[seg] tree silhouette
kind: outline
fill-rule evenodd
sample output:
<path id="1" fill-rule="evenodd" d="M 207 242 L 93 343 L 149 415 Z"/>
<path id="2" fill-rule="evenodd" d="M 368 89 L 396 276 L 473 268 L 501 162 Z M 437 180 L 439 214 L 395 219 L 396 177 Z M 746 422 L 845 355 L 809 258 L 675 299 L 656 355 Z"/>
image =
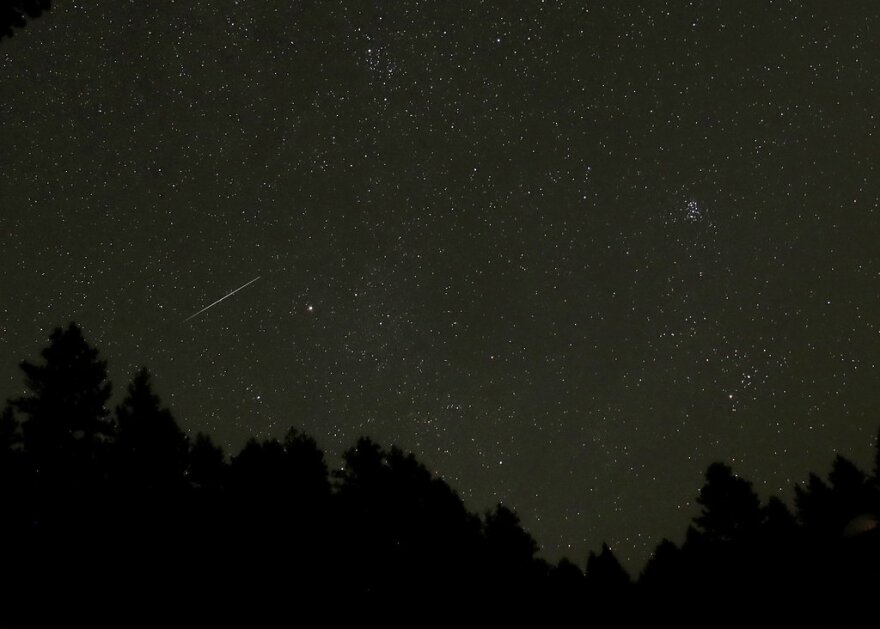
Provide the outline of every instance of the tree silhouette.
<path id="1" fill-rule="evenodd" d="M 4 494 L 18 485 L 22 480 L 19 476 L 22 459 L 20 426 L 11 407 L 7 405 L 0 414 L 0 501 Z"/>
<path id="2" fill-rule="evenodd" d="M 230 520 L 230 508 L 226 487 L 228 476 L 228 466 L 224 452 L 208 435 L 199 432 L 192 441 L 189 452 L 186 476 L 191 488 L 183 515 L 180 519 L 181 531 L 188 541 L 187 555 L 188 560 L 185 566 L 187 577 L 186 589 L 199 604 L 206 606 L 226 595 L 231 595 L 239 579 L 234 571 L 236 567 L 229 559 L 243 545 L 236 542 L 240 533 Z M 222 548 L 228 552 L 221 553 L 217 550 Z"/>
<path id="3" fill-rule="evenodd" d="M 327 511 L 330 492 L 328 472 L 323 453 L 311 437 L 291 429 L 282 441 L 271 439 L 260 442 L 252 438 L 230 462 L 226 482 L 226 504 L 229 510 L 227 539 L 224 543 L 233 559 L 229 566 L 240 573 L 252 575 L 250 581 L 242 586 L 254 594 L 275 592 L 281 597 L 285 589 L 314 594 L 322 588 L 329 586 Z M 277 575 L 273 566 L 288 566 L 281 576 Z"/>
<path id="4" fill-rule="evenodd" d="M 499 503 L 493 510 L 486 513 L 483 529 L 487 548 L 491 558 L 505 571 L 511 570 L 515 573 L 521 573 L 529 569 L 539 548 L 533 537 L 522 528 L 519 517 L 516 512 Z"/>
<path id="5" fill-rule="evenodd" d="M 283 443 L 275 439 L 259 442 L 254 439 L 249 440 L 239 454 L 232 459 L 230 470 L 232 488 L 251 495 L 263 494 L 278 495 L 299 500 L 313 500 L 325 497 L 330 491 L 327 467 L 322 453 L 312 438 L 292 429 L 287 434 Z"/>
<path id="6" fill-rule="evenodd" d="M 5 37 L 11 37 L 14 33 L 13 28 L 24 28 L 28 19 L 35 18 L 51 8 L 51 0 L 3 0 L 0 3 L 0 41 Z"/>
<path id="7" fill-rule="evenodd" d="M 549 603 L 560 608 L 565 612 L 573 612 L 581 606 L 585 588 L 585 580 L 583 572 L 578 566 L 564 556 L 555 565 L 551 566 L 547 572 L 546 595 Z"/>
<path id="8" fill-rule="evenodd" d="M 104 563 L 111 572 L 130 574 L 126 589 L 116 589 L 118 596 L 147 595 L 152 581 L 161 578 L 170 584 L 176 583 L 177 575 L 163 575 L 168 566 L 180 564 L 181 558 L 192 551 L 185 545 L 192 537 L 188 535 L 185 493 L 187 486 L 185 475 L 189 445 L 187 438 L 153 390 L 149 372 L 143 368 L 137 371 L 127 388 L 126 396 L 116 408 L 117 432 L 110 450 L 112 508 L 106 518 L 113 523 L 112 545 L 127 550 L 123 558 L 111 553 Z"/>
<path id="9" fill-rule="evenodd" d="M 48 346 L 41 350 L 41 363 L 22 362 L 20 366 L 25 375 L 26 394 L 10 401 L 21 420 L 22 454 L 29 479 L 23 524 L 18 539 L 19 557 L 17 582 L 40 582 L 43 594 L 52 592 L 73 598 L 86 596 L 108 586 L 111 569 L 108 562 L 118 541 L 117 506 L 108 494 L 109 448 L 114 436 L 114 428 L 107 405 L 111 390 L 105 362 L 85 340 L 79 327 L 72 322 L 67 328 L 56 328 L 50 336 Z M 10 596 L 26 609 L 28 596 L 37 596 L 37 591 L 19 591 L 22 597 Z M 82 577 L 87 566 L 89 579 Z"/>
<path id="10" fill-rule="evenodd" d="M 786 505 L 777 496 L 771 496 L 762 508 L 762 530 L 764 536 L 774 540 L 780 540 L 787 539 L 795 534 L 797 527 L 797 523 L 795 518 Z"/>
<path id="11" fill-rule="evenodd" d="M 314 530 L 308 523 L 314 523 L 319 511 L 326 507 L 325 503 L 331 493 L 327 468 L 323 455 L 312 438 L 292 430 L 287 435 L 283 443 L 275 439 L 259 442 L 254 439 L 249 440 L 239 454 L 233 458 L 230 465 L 228 485 L 241 526 L 250 531 L 253 527 L 296 528 L 299 535 L 306 534 L 306 529 Z"/>
<path id="12" fill-rule="evenodd" d="M 669 539 L 663 538 L 657 546 L 646 564 L 639 578 L 638 583 L 640 587 L 650 590 L 659 590 L 663 595 L 682 587 L 685 576 L 685 568 L 681 549 Z"/>
<path id="13" fill-rule="evenodd" d="M 277 496 L 283 489 L 288 481 L 286 456 L 282 444 L 276 439 L 260 442 L 252 438 L 245 445 L 239 453 L 232 458 L 230 466 L 230 485 L 232 489 L 244 497 L 260 500 L 266 496 Z"/>
<path id="14" fill-rule="evenodd" d="M 760 501 L 750 482 L 733 474 L 732 469 L 724 463 L 714 462 L 707 468 L 704 484 L 695 501 L 702 508 L 687 530 L 684 544 L 677 553 L 670 544 L 661 549 L 666 556 L 658 559 L 653 569 L 659 568 L 661 559 L 667 564 L 665 568 L 684 593 L 688 592 L 708 608 L 726 605 L 732 596 L 736 596 L 736 604 L 726 613 L 725 622 L 742 622 L 755 612 L 761 589 L 759 585 L 760 566 L 767 561 L 760 543 L 764 515 Z M 663 590 L 654 584 L 655 593 Z M 666 594 L 672 594 L 667 587 Z"/>
<path id="15" fill-rule="evenodd" d="M 346 573 L 348 587 L 354 592 L 381 598 L 405 591 L 409 596 L 424 595 L 426 591 L 465 592 L 477 577 L 476 563 L 479 540 L 479 520 L 467 511 L 460 499 L 443 480 L 436 478 L 412 455 L 395 448 L 387 452 L 368 438 L 363 438 L 343 454 L 345 466 L 335 474 L 338 484 L 337 537 L 342 540 L 342 556 L 349 569 Z"/>
<path id="16" fill-rule="evenodd" d="M 582 589 L 584 578 L 584 574 L 579 567 L 567 558 L 563 557 L 551 569 L 548 574 L 550 581 L 558 587 L 564 588 L 572 592 Z"/>
<path id="17" fill-rule="evenodd" d="M 795 485 L 795 503 L 797 510 L 797 517 L 809 532 L 813 534 L 820 533 L 828 535 L 833 528 L 833 523 L 829 523 L 830 508 L 832 501 L 830 488 L 815 474 L 811 472 L 805 485 Z"/>
<path id="18" fill-rule="evenodd" d="M 129 385 L 125 399 L 116 409 L 117 433 L 113 448 L 115 469 L 119 476 L 117 480 L 130 489 L 149 490 L 173 490 L 182 487 L 187 464 L 189 440 L 179 427 L 168 409 L 161 407 L 159 397 L 153 392 L 150 373 L 143 367 L 138 371 Z"/>
<path id="19" fill-rule="evenodd" d="M 326 499 L 329 495 L 331 490 L 328 467 L 324 458 L 324 454 L 318 447 L 314 439 L 310 436 L 291 428 L 285 436 L 283 444 L 288 461 L 288 472 L 290 476 L 292 490 L 298 495 L 300 500 L 313 504 Z"/>
<path id="20" fill-rule="evenodd" d="M 824 613 L 840 626 L 854 626 L 858 618 L 866 617 L 873 611 L 869 602 L 880 585 L 880 543 L 877 536 L 876 521 L 873 511 L 876 507 L 875 482 L 844 456 L 836 455 L 826 484 L 816 474 L 810 473 L 807 484 L 795 486 L 795 500 L 798 518 L 803 525 L 804 549 L 810 553 L 810 562 L 801 564 L 804 575 L 800 580 L 801 587 L 807 595 L 820 600 L 833 601 L 848 601 L 847 606 L 833 609 L 828 605 Z"/>
<path id="21" fill-rule="evenodd" d="M 751 483 L 734 475 L 730 466 L 717 462 L 710 465 L 705 475 L 706 483 L 700 491 L 696 501 L 702 508 L 700 515 L 695 518 L 694 522 L 699 533 L 709 542 L 743 541 L 749 539 L 755 535 L 762 521 L 762 516 L 759 499 L 752 489 Z"/>
<path id="22" fill-rule="evenodd" d="M 631 580 L 628 574 L 619 562 L 608 545 L 604 542 L 598 555 L 591 551 L 588 557 L 585 576 L 589 587 L 595 592 L 618 595 L 626 590 L 631 584 Z"/>
<path id="23" fill-rule="evenodd" d="M 189 450 L 187 476 L 189 480 L 196 488 L 217 492 L 223 487 L 226 475 L 226 462 L 224 453 L 221 447 L 215 445 L 209 435 L 198 432 Z"/>
<path id="24" fill-rule="evenodd" d="M 5 405 L 0 416 L 0 486 L 12 484 L 21 480 L 17 476 L 18 471 L 23 462 L 21 427 L 11 406 Z"/>
<path id="25" fill-rule="evenodd" d="M 613 622 L 628 625 L 632 623 L 635 610 L 628 604 L 632 591 L 632 583 L 628 574 L 619 562 L 608 545 L 603 542 L 599 553 L 590 552 L 586 564 L 585 576 L 588 598 L 595 617 L 605 624 Z"/>
<path id="26" fill-rule="evenodd" d="M 538 586 L 549 571 L 549 565 L 534 556 L 540 548 L 534 538 L 523 528 L 516 512 L 498 503 L 495 508 L 484 515 L 483 533 L 487 563 L 488 593 L 498 601 L 515 601 L 514 609 L 521 607 L 528 608 Z"/>
<path id="27" fill-rule="evenodd" d="M 96 482 L 103 472 L 99 459 L 104 453 L 104 444 L 113 434 L 113 428 L 106 405 L 111 393 L 111 386 L 107 378 L 106 361 L 98 359 L 98 351 L 85 342 L 80 328 L 72 322 L 66 329 L 56 328 L 50 337 L 50 344 L 40 352 L 45 363 L 37 365 L 24 360 L 20 366 L 26 377 L 25 382 L 30 394 L 12 400 L 13 407 L 23 415 L 22 432 L 24 448 L 36 471 L 42 485 L 70 487 L 82 486 Z"/>
<path id="28" fill-rule="evenodd" d="M 5 406 L 0 416 L 0 456 L 4 455 L 14 450 L 21 440 L 18 422 L 11 407 Z"/>
<path id="29" fill-rule="evenodd" d="M 870 511 L 873 506 L 873 491 L 872 484 L 864 472 L 857 467 L 853 462 L 838 454 L 833 461 L 831 470 L 828 477 L 835 502 L 835 508 L 839 513 L 840 519 L 846 523 L 855 517 Z"/>
<path id="30" fill-rule="evenodd" d="M 9 539 L 6 535 L 14 535 L 24 527 L 28 518 L 27 497 L 32 492 L 33 476 L 29 471 L 21 446 L 20 426 L 11 407 L 6 406 L 0 414 L 0 539 Z"/>
<path id="31" fill-rule="evenodd" d="M 227 463 L 223 451 L 201 432 L 191 443 L 153 391 L 148 371 L 137 371 L 111 421 L 106 405 L 110 392 L 105 363 L 74 324 L 54 330 L 40 364 L 22 363 L 28 391 L 0 412 L 0 541 L 4 551 L 0 582 L 5 614 L 16 617 L 20 625 L 49 623 L 38 602 L 67 600 L 78 605 L 103 597 L 89 619 L 112 624 L 108 599 L 127 609 L 165 602 L 155 586 L 182 593 L 176 603 L 203 608 L 220 600 L 287 600 L 300 609 L 324 599 L 345 604 L 363 617 L 372 611 L 464 607 L 520 620 L 542 609 L 574 614 L 588 604 L 593 618 L 626 626 L 641 621 L 673 620 L 678 624 L 737 626 L 747 623 L 811 626 L 852 626 L 873 611 L 873 599 L 880 582 L 880 531 L 878 527 L 878 482 L 842 456 L 835 457 L 826 481 L 814 474 L 795 491 L 797 519 L 777 496 L 762 505 L 751 484 L 720 462 L 710 464 L 695 503 L 700 506 L 680 546 L 663 539 L 635 585 L 607 544 L 588 555 L 585 573 L 565 558 L 553 566 L 537 556 L 539 547 L 512 508 L 499 504 L 481 518 L 468 511 L 456 492 L 412 455 L 394 446 L 386 450 L 365 436 L 343 454 L 344 465 L 330 477 L 324 455 L 312 437 L 292 429 L 281 439 L 251 440 Z M 780 589 L 800 592 L 810 605 L 780 606 Z"/>
<path id="32" fill-rule="evenodd" d="M 877 507 L 875 483 L 850 461 L 838 454 L 833 461 L 827 484 L 812 472 L 805 486 L 795 486 L 795 502 L 799 519 L 804 526 L 808 535 L 829 540 L 839 538 L 853 519 L 864 514 L 870 513 Z"/>

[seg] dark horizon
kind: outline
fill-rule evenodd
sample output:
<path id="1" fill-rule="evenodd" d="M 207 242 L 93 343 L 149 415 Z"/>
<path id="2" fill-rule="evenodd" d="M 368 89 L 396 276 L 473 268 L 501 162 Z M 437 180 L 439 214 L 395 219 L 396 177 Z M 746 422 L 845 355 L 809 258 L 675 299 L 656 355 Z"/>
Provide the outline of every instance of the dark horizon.
<path id="1" fill-rule="evenodd" d="M 588 607 L 592 618 L 621 624 L 677 621 L 677 626 L 738 626 L 760 614 L 765 626 L 857 627 L 874 614 L 872 595 L 880 583 L 880 434 L 869 474 L 838 454 L 826 476 L 813 474 L 796 488 L 794 512 L 776 497 L 762 502 L 751 484 L 722 462 L 709 464 L 694 502 L 699 506 L 680 545 L 662 538 L 644 569 L 630 575 L 604 541 L 582 560 L 550 562 L 538 557 L 539 543 L 522 525 L 514 507 L 498 504 L 481 514 L 469 510 L 456 491 L 408 452 L 362 437 L 343 453 L 343 465 L 333 469 L 312 437 L 291 427 L 282 439 L 250 440 L 238 453 L 225 453 L 204 433 L 188 438 L 153 389 L 149 370 L 141 368 L 128 383 L 124 399 L 111 410 L 107 364 L 74 323 L 54 331 L 38 362 L 22 361 L 25 395 L 9 400 L 0 414 L 0 532 L 4 555 L 0 586 L 6 597 L 0 620 L 19 626 L 41 626 L 56 619 L 100 626 L 144 624 L 172 613 L 231 623 L 230 609 L 249 624 L 306 619 L 329 604 L 342 608 L 343 617 L 365 620 L 376 610 L 401 615 L 432 605 L 451 615 L 464 612 L 473 618 L 551 618 Z M 785 596 L 796 591 L 803 603 L 792 606 Z M 688 607 L 701 611 L 702 617 L 682 618 Z"/>
<path id="2" fill-rule="evenodd" d="M 796 494 L 809 488 L 810 477 L 815 476 L 824 480 L 829 472 L 834 473 L 830 459 L 825 466 L 805 472 L 804 476 L 793 483 L 786 494 L 778 494 L 761 490 L 762 483 L 752 483 L 752 478 L 745 478 L 765 507 L 777 499 L 793 513 L 797 513 Z M 684 525 L 680 531 L 654 540 L 645 540 L 649 544 L 653 543 L 652 551 L 642 564 L 635 565 L 616 557 L 630 577 L 635 580 L 644 573 L 645 567 L 656 557 L 657 545 L 670 542 L 680 547 L 687 540 L 687 529 Z M 327 452 L 311 434 L 299 432 L 299 426 L 289 425 L 282 428 L 281 436 L 293 433 L 301 434 L 314 442 L 317 449 L 325 457 L 331 477 L 344 467 L 344 453 L 352 448 L 351 443 L 341 452 Z M 880 430 L 862 463 L 836 450 L 834 456 L 854 465 L 858 469 L 868 471 L 880 464 Z M 453 481 L 444 477 L 440 471 L 427 466 L 427 470 L 436 478 L 443 480 L 461 497 L 468 510 L 475 514 L 486 513 L 501 506 L 519 514 L 515 504 L 501 502 L 485 507 L 471 505 L 465 496 L 461 495 Z M 257 436 L 250 436 L 240 448 L 232 448 L 227 444 L 216 444 L 223 454 L 223 461 L 227 465 L 247 447 L 279 441 L 278 437 L 261 438 Z M 554 564 L 560 561 L 572 563 L 583 570 L 587 555 L 580 557 L 564 552 L 556 556 L 548 556 L 540 539 L 535 538 L 536 547 L 535 557 Z M 155 374 L 142 364 L 131 375 L 132 382 L 142 374 L 148 374 L 149 389 L 157 396 L 156 402 L 165 408 L 165 401 L 157 387 Z M 367 433 L 358 436 L 354 443 L 364 440 L 381 448 L 387 446 L 406 455 L 415 455 L 422 464 L 426 464 L 413 450 L 395 443 L 384 444 L 373 440 Z M 121 386 L 113 386 L 107 401 L 107 409 L 118 408 L 130 391 Z M 216 443 L 211 433 L 182 431 L 192 443 L 202 437 L 207 437 L 211 443 Z M 596 554 L 608 545 L 608 540 L 593 540 L 587 551 L 589 555 Z M 71 322 L 66 326 L 53 328 L 53 336 L 72 329 L 84 332 L 75 322 Z M 706 466 L 721 464 L 731 467 L 734 477 L 740 478 L 735 461 L 714 461 Z M 700 513 L 700 506 L 695 499 L 691 512 L 685 520 L 685 524 L 698 518 Z M 177 417 L 172 406 L 168 406 L 167 410 L 176 423 Z M 699 498 L 699 492 L 695 492 L 692 498 Z M 700 481 L 705 481 L 705 468 Z M 547 514 L 538 514 L 539 520 Z M 7 406 L 12 398 L 7 396 Z M 526 526 L 526 533 L 532 534 Z M 26 385 L 22 390 L 27 391 Z"/>

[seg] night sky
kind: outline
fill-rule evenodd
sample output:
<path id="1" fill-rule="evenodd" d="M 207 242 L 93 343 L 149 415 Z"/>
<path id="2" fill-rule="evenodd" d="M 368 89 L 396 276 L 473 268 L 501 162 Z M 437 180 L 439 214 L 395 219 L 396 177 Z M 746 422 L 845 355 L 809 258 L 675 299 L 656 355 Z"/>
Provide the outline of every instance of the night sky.
<path id="1" fill-rule="evenodd" d="M 867 468 L 880 418 L 880 218 L 879 214 L 880 6 L 874 1 L 424 2 L 420 1 L 230 2 L 62 2 L 0 45 L 0 392 L 10 398 L 23 389 L 19 360 L 36 359 L 53 327 L 75 320 L 107 359 L 117 393 L 141 363 L 154 371 L 157 390 L 188 432 L 207 431 L 232 454 L 250 437 L 282 436 L 290 425 L 309 432 L 327 452 L 331 463 L 362 434 L 410 450 L 460 492 L 469 508 L 482 511 L 499 501 L 515 508 L 550 560 L 565 554 L 579 563 L 606 540 L 629 569 L 637 571 L 663 535 L 681 542 L 707 463 L 724 458 L 764 496 L 778 492 L 786 501 L 810 469 L 825 474 L 836 450 Z M 255 278 L 259 279 L 197 316 L 185 319 Z"/>

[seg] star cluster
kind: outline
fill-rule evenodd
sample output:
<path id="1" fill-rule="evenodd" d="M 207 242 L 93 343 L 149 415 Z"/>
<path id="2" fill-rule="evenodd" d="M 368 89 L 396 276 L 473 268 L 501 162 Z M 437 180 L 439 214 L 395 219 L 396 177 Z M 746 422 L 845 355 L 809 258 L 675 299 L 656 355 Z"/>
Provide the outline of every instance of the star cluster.
<path id="1" fill-rule="evenodd" d="M 208 431 L 233 452 L 250 436 L 278 436 L 294 424 L 336 455 L 362 434 L 412 450 L 480 509 L 501 501 L 515 507 L 548 556 L 580 559 L 606 539 L 626 564 L 637 570 L 661 536 L 676 538 L 689 518 L 706 464 L 723 457 L 764 492 L 790 498 L 792 484 L 828 464 L 835 447 L 864 464 L 877 427 L 880 294 L 877 128 L 880 12 L 873 3 L 705 2 L 334 2 L 246 3 L 226 0 L 218 3 L 62 3 L 1 45 L 0 286 L 2 305 L 0 382 L 11 397 L 23 386 L 15 362 L 35 356 L 52 327 L 75 319 L 108 359 L 118 389 L 140 363 L 155 371 L 157 387 L 187 431 Z M 257 276 L 261 280 L 186 323 L 188 316 Z"/>

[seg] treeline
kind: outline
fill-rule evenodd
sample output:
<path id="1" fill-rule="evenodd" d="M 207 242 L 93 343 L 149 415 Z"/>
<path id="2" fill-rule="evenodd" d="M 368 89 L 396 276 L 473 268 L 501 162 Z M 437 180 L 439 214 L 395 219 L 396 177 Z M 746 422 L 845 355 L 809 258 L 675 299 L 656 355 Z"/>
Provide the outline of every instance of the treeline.
<path id="1" fill-rule="evenodd" d="M 44 624 L 57 615 L 100 623 L 129 625 L 186 610 L 202 625 L 229 619 L 233 610 L 246 615 L 240 622 L 304 619 L 307 613 L 381 618 L 398 625 L 404 610 L 429 616 L 465 609 L 505 617 L 563 612 L 625 624 L 664 619 L 685 627 L 777 622 L 807 626 L 853 626 L 873 611 L 880 574 L 877 521 L 880 499 L 877 465 L 870 476 L 838 455 L 826 482 L 815 475 L 796 489 L 794 514 L 776 497 L 762 504 L 751 485 L 722 463 L 711 464 L 697 499 L 701 509 L 680 547 L 664 539 L 637 580 L 626 573 L 607 544 L 589 555 L 583 568 L 564 558 L 554 565 L 536 557 L 538 545 L 513 512 L 501 504 L 481 516 L 468 511 L 457 494 L 408 453 L 362 438 L 343 455 L 343 468 L 331 471 L 314 439 L 293 429 L 281 440 L 250 441 L 230 458 L 203 433 L 190 440 L 152 390 L 147 370 L 135 374 L 121 403 L 111 412 L 107 405 L 112 391 L 105 364 L 74 323 L 54 331 L 39 363 L 21 362 L 27 393 L 8 402 L 0 418 L 0 525 L 2 572 L 0 618 L 25 626 Z"/>

